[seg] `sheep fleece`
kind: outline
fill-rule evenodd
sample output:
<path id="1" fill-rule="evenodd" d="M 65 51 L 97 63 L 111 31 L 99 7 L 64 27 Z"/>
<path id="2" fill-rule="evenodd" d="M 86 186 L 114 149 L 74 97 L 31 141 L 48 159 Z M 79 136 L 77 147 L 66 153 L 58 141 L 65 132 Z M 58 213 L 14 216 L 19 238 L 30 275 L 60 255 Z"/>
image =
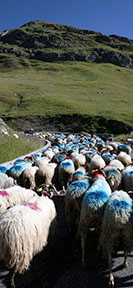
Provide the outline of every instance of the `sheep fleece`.
<path id="1" fill-rule="evenodd" d="M 28 269 L 30 262 L 35 254 L 36 254 L 42 250 L 45 245 L 46 247 L 48 235 L 51 222 L 55 219 L 56 215 L 55 205 L 54 205 L 53 201 L 48 198 L 43 196 L 41 197 L 34 196 L 30 200 L 26 202 L 26 205 L 30 203 L 30 205 L 36 205 L 34 210 L 28 206 L 22 205 L 17 205 L 4 212 L 0 218 L 0 255 L 1 259 L 5 261 L 6 266 L 10 269 L 11 268 L 15 268 L 15 272 L 22 273 Z"/>

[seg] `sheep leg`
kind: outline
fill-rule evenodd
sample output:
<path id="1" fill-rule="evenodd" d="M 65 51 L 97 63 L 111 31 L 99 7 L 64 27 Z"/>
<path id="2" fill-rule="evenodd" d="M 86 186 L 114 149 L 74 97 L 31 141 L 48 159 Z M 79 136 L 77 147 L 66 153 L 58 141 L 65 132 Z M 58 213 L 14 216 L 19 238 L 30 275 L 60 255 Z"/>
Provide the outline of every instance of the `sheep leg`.
<path id="1" fill-rule="evenodd" d="M 81 243 L 82 255 L 81 264 L 84 268 L 86 266 L 85 259 L 85 249 L 86 243 L 87 231 L 83 231 L 81 235 Z"/>
<path id="2" fill-rule="evenodd" d="M 15 276 L 15 272 L 13 268 L 10 272 L 10 278 L 11 276 L 10 280 L 11 288 L 15 288 L 15 281 L 14 280 Z"/>
<path id="3" fill-rule="evenodd" d="M 108 250 L 108 257 L 109 271 L 109 287 L 114 287 L 114 277 L 112 273 L 112 256 L 110 252 Z"/>
<path id="4" fill-rule="evenodd" d="M 128 263 L 127 258 L 128 254 L 125 250 L 124 253 L 124 257 L 123 268 L 124 268 L 128 267 Z"/>

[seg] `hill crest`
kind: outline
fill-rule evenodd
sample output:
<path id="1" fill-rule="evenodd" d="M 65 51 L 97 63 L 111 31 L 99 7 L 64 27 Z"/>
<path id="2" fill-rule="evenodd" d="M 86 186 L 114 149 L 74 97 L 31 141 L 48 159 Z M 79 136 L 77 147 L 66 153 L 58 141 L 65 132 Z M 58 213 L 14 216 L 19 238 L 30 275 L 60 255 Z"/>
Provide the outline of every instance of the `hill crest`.
<path id="1" fill-rule="evenodd" d="M 101 33 L 90 30 L 77 28 L 71 26 L 60 24 L 56 24 L 40 20 L 31 21 L 23 25 L 16 29 L 9 29 L 4 31 L 0 33 L 0 53 L 9 55 L 12 54 L 17 57 L 21 57 L 29 59 L 35 59 L 40 61 L 51 62 L 74 61 L 90 62 L 101 63 L 109 63 L 123 67 L 129 68 L 133 68 L 133 40 L 123 37 L 115 35 L 111 35 L 107 36 Z"/>

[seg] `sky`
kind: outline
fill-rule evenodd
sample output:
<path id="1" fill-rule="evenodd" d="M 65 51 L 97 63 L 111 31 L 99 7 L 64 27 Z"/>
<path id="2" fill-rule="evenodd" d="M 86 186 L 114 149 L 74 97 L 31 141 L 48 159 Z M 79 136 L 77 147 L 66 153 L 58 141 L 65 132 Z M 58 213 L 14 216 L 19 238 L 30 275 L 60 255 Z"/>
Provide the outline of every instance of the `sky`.
<path id="1" fill-rule="evenodd" d="M 133 40 L 133 0 L 67 0 L 20 0 L 2 0 L 0 6 L 0 30 L 1 32 L 7 29 L 11 29 L 18 28 L 24 24 L 28 22 L 38 20 L 42 20 L 52 22 L 58 24 L 63 24 L 83 29 L 91 30 L 102 33 L 106 35 L 116 34 L 117 35 L 127 37 Z"/>

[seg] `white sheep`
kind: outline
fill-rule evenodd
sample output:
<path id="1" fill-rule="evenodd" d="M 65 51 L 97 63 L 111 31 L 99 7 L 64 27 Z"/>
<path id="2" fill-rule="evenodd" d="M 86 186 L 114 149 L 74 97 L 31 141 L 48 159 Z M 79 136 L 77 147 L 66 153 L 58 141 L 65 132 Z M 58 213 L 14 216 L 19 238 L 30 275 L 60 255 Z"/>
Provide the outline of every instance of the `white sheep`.
<path id="1" fill-rule="evenodd" d="M 122 171 L 124 168 L 124 166 L 121 161 L 117 159 L 114 159 L 110 161 L 109 165 L 112 166 L 116 167 L 119 171 Z"/>
<path id="2" fill-rule="evenodd" d="M 118 250 L 119 246 L 120 243 L 123 245 L 122 246 L 124 253 L 124 260 L 123 267 L 127 267 L 128 265 L 127 260 L 127 256 L 129 252 L 131 252 L 133 246 L 132 239 L 132 229 L 133 224 L 131 219 L 132 209 L 132 200 L 126 192 L 122 190 L 116 191 L 117 191 L 113 192 L 106 204 L 103 219 L 101 233 L 99 241 L 98 250 L 102 250 L 103 254 L 107 256 L 108 260 L 109 270 L 109 285 L 114 286 L 114 278 L 112 272 L 112 255 L 114 251 L 114 248 Z M 121 242 L 119 242 L 119 238 Z"/>
<path id="3" fill-rule="evenodd" d="M 35 180 L 35 174 L 38 169 L 38 167 L 36 166 L 32 166 L 32 167 L 25 169 L 19 176 L 17 180 L 18 185 L 19 185 L 28 189 L 33 189 L 31 190 L 35 189 L 36 185 Z"/>
<path id="4" fill-rule="evenodd" d="M 31 199 L 22 205 L 17 205 L 7 210 L 1 215 L 0 220 L 0 257 L 5 263 L 8 269 L 11 269 L 12 273 L 11 283 L 11 287 L 15 287 L 14 278 L 17 271 L 19 274 L 24 273 L 24 271 L 28 269 L 33 256 L 43 250 L 43 249 L 47 244 L 50 226 L 55 222 L 56 216 L 56 211 L 55 206 L 53 201 L 47 197 L 42 195 L 41 197 L 37 196 L 32 197 Z"/>
<path id="5" fill-rule="evenodd" d="M 75 152 L 75 156 L 71 159 L 73 159 L 73 164 L 74 162 L 75 169 L 77 169 L 81 166 L 85 166 L 86 162 L 86 158 L 82 153 L 78 153 L 76 154 Z"/>
<path id="6" fill-rule="evenodd" d="M 28 199 L 37 194 L 32 190 L 28 189 L 27 189 L 17 185 L 10 187 L 5 190 L 0 189 L 0 215 L 7 209 L 13 206 L 18 204 L 22 204 L 28 200 Z"/>
<path id="7" fill-rule="evenodd" d="M 97 155 L 94 155 L 90 162 L 89 167 L 88 165 L 89 169 L 89 173 L 90 173 L 94 170 L 99 169 L 103 169 L 106 165 L 105 161 L 104 160 L 100 155 L 96 154 Z"/>
<path id="8" fill-rule="evenodd" d="M 35 178 L 36 186 L 41 186 L 39 185 L 44 184 L 48 185 L 52 184 L 52 182 L 55 172 L 55 168 L 56 170 L 57 164 L 55 163 L 50 163 L 46 164 L 43 164 L 42 167 L 41 167 L 36 171 Z"/>
<path id="9" fill-rule="evenodd" d="M 14 185 L 14 179 L 12 177 L 8 177 L 8 175 L 4 173 L 1 173 L 0 171 L 0 189 L 5 189 L 9 187 Z"/>
<path id="10" fill-rule="evenodd" d="M 131 165 L 131 156 L 125 152 L 123 151 L 122 151 L 117 155 L 117 159 L 121 161 L 124 166 L 126 167 L 130 165 Z"/>
<path id="11" fill-rule="evenodd" d="M 93 183 L 90 187 L 86 192 L 83 198 L 81 210 L 80 217 L 78 232 L 81 238 L 82 258 L 82 264 L 84 267 L 85 263 L 85 250 L 87 233 L 88 229 L 94 229 L 98 232 L 99 232 L 101 228 L 102 220 L 104 209 L 105 204 L 111 194 L 111 189 L 105 178 L 100 172 L 96 171 L 93 174 Z"/>

